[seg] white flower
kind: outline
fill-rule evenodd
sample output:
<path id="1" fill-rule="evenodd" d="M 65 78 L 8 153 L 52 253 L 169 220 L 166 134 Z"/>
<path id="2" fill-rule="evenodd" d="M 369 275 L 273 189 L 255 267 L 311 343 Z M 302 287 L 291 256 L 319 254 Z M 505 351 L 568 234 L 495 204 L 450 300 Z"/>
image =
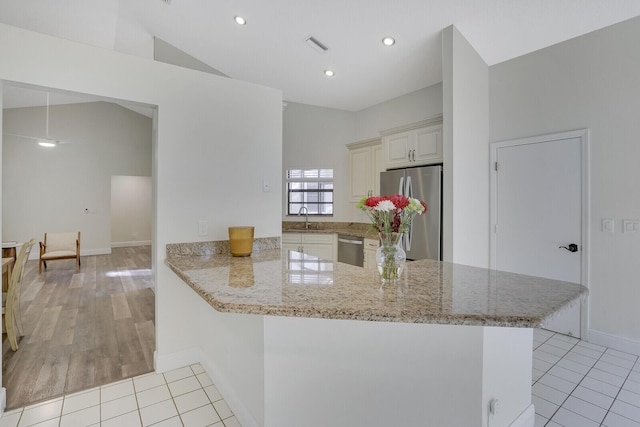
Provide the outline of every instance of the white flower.
<path id="1" fill-rule="evenodd" d="M 414 198 L 410 198 L 409 200 L 409 204 L 406 209 L 409 212 L 417 212 L 418 214 L 422 214 L 424 210 L 424 208 L 420 202 L 420 200 Z"/>
<path id="2" fill-rule="evenodd" d="M 388 200 L 383 200 L 378 203 L 374 208 L 374 210 L 379 211 L 388 212 L 392 211 L 396 209 L 396 207 L 392 201 Z"/>

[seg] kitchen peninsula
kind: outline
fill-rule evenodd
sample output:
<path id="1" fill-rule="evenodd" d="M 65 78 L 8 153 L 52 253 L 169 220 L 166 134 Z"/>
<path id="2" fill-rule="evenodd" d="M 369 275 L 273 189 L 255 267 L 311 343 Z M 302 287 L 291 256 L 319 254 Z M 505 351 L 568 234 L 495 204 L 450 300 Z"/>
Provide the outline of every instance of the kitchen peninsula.
<path id="1" fill-rule="evenodd" d="M 334 426 L 484 426 L 533 425 L 534 413 L 531 398 L 532 331 L 565 307 L 578 302 L 588 291 L 580 285 L 429 260 L 409 262 L 398 284 L 381 286 L 377 271 L 334 262 L 295 252 L 281 251 L 268 241 L 263 250 L 255 250 L 251 257 L 234 258 L 219 250 L 202 251 L 197 245 L 168 245 L 166 264 L 207 303 L 199 308 L 203 322 L 201 347 L 203 364 L 232 406 L 243 427 Z M 489 403 L 498 400 L 495 412 L 490 414 Z"/>

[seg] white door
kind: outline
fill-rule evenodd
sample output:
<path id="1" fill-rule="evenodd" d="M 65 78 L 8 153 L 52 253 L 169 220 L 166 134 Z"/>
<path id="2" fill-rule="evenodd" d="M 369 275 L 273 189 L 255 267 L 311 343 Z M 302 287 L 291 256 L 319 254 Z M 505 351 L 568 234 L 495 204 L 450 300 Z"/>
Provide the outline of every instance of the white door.
<path id="1" fill-rule="evenodd" d="M 583 254 L 583 235 L 586 207 L 584 198 L 588 193 L 584 191 L 586 170 L 586 131 L 577 131 L 567 133 L 492 144 L 492 159 L 497 165 L 492 174 L 492 219 L 493 223 L 492 248 L 492 267 L 501 270 L 577 283 L 587 282 L 583 275 L 583 262 L 587 261 Z M 580 337 L 581 321 L 581 306 L 577 304 L 556 317 L 544 327 L 561 333 Z"/>

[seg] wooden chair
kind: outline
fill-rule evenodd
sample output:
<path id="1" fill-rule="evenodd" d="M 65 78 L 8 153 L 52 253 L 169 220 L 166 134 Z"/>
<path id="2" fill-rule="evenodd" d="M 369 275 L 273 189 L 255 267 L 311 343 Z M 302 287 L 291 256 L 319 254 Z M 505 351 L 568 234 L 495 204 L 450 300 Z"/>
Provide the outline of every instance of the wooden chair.
<path id="1" fill-rule="evenodd" d="M 22 320 L 20 302 L 21 287 L 25 266 L 30 254 L 32 248 L 35 244 L 35 239 L 32 239 L 23 245 L 16 259 L 9 282 L 8 290 L 5 296 L 3 292 L 3 311 L 4 323 L 11 348 L 14 352 L 18 349 L 17 336 L 24 336 L 24 330 Z"/>
<path id="2" fill-rule="evenodd" d="M 42 264 L 46 268 L 46 262 L 51 260 L 76 259 L 76 272 L 80 267 L 80 232 L 68 232 L 64 233 L 44 233 L 44 242 L 40 242 L 39 274 L 42 274 Z"/>

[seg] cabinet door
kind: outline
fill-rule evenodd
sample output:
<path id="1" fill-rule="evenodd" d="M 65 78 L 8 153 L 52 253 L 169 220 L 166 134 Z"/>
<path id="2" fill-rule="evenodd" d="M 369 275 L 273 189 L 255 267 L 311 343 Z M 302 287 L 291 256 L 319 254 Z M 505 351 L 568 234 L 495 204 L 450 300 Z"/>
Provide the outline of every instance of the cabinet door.
<path id="1" fill-rule="evenodd" d="M 372 189 L 370 182 L 371 170 L 371 151 L 369 147 L 362 148 L 349 150 L 350 160 L 350 201 L 357 202 L 364 197 L 369 195 L 369 191 Z"/>
<path id="2" fill-rule="evenodd" d="M 301 233 L 292 233 L 286 232 L 288 233 L 282 233 L 282 237 L 281 240 L 284 247 L 285 242 L 286 243 L 295 244 L 299 245 L 301 243 L 301 239 L 302 237 Z"/>
<path id="3" fill-rule="evenodd" d="M 308 255 L 316 256 L 320 258 L 325 260 L 332 261 L 333 259 L 333 249 L 332 245 L 328 244 L 314 244 L 304 243 L 304 253 Z"/>
<path id="4" fill-rule="evenodd" d="M 376 255 L 376 251 L 379 245 L 379 240 L 366 238 L 364 240 L 364 268 L 376 268 L 376 261 L 375 257 Z"/>
<path id="5" fill-rule="evenodd" d="M 386 136 L 384 139 L 384 159 L 386 167 L 389 168 L 406 166 L 411 164 L 409 156 L 412 145 L 413 131 L 408 131 Z"/>
<path id="6" fill-rule="evenodd" d="M 364 252 L 364 262 L 363 267 L 366 269 L 375 269 L 377 268 L 376 261 L 376 251 L 366 250 Z"/>
<path id="7" fill-rule="evenodd" d="M 305 254 L 313 255 L 328 261 L 335 261 L 337 253 L 335 249 L 337 246 L 337 234 L 312 233 L 302 235 L 302 244 Z"/>
<path id="8" fill-rule="evenodd" d="M 282 233 L 281 244 L 281 248 L 285 251 L 291 250 L 297 252 L 301 251 L 302 247 L 301 242 L 301 233 Z"/>
<path id="9" fill-rule="evenodd" d="M 441 126 L 432 126 L 430 127 L 416 130 L 415 137 L 414 153 L 412 153 L 412 159 L 415 165 L 416 164 L 422 165 L 432 163 L 438 163 L 442 162 L 442 155 Z"/>
<path id="10" fill-rule="evenodd" d="M 302 250 L 302 245 L 299 243 L 283 243 L 282 242 L 281 247 L 284 252 L 291 250 L 291 251 L 300 252 L 301 248 Z"/>
<path id="11" fill-rule="evenodd" d="M 372 152 L 372 163 L 373 167 L 372 174 L 372 195 L 375 196 L 380 195 L 380 172 L 385 171 L 384 167 L 383 150 L 382 145 L 378 145 L 371 148 Z"/>

